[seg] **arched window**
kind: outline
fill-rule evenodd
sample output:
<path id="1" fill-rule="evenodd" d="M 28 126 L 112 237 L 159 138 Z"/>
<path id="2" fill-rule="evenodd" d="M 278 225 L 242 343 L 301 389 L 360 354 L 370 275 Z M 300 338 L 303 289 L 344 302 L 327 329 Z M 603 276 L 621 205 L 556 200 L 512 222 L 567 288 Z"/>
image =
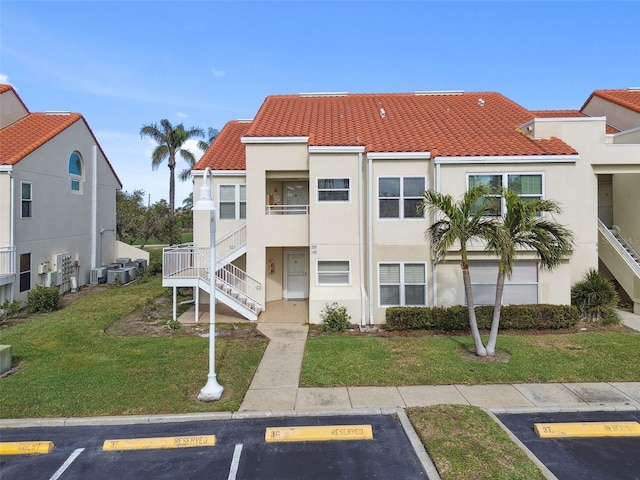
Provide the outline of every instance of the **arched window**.
<path id="1" fill-rule="evenodd" d="M 72 192 L 78 193 L 82 193 L 83 175 L 83 165 L 82 158 L 79 153 L 74 151 L 71 155 L 69 161 L 69 166 L 68 170 L 70 178 L 71 184 L 71 188 Z"/>

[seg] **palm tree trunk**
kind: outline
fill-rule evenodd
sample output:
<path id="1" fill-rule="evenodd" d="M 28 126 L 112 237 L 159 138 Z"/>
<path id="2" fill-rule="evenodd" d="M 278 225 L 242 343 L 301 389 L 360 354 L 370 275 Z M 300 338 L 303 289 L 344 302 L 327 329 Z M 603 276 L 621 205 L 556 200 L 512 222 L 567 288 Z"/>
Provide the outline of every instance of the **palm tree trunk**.
<path id="1" fill-rule="evenodd" d="M 170 170 L 170 174 L 169 199 L 169 205 L 171 213 L 175 212 L 175 207 L 174 209 L 175 201 L 175 175 L 174 171 L 175 169 L 175 165 L 172 169 L 172 167 L 170 164 L 169 166 Z"/>
<path id="2" fill-rule="evenodd" d="M 503 269 L 499 269 L 496 285 L 496 292 L 493 315 L 490 333 L 486 349 L 489 356 L 494 356 L 496 346 L 499 327 L 502 303 L 505 277 L 505 273 Z"/>
<path id="3" fill-rule="evenodd" d="M 483 357 L 487 355 L 487 352 L 481 338 L 478 327 L 475 312 L 469 272 L 468 265 L 463 264 L 462 268 L 463 274 L 463 279 L 465 292 L 467 299 L 469 315 L 469 320 L 472 337 L 474 341 L 477 355 Z"/>

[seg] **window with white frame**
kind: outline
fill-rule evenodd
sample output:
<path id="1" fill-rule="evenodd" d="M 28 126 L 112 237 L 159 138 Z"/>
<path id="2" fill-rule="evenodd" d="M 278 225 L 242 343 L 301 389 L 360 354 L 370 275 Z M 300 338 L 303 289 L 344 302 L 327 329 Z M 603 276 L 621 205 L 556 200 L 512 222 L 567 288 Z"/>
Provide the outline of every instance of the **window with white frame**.
<path id="1" fill-rule="evenodd" d="M 70 179 L 71 185 L 71 191 L 75 193 L 82 193 L 83 175 L 83 165 L 81 155 L 77 152 L 73 152 L 70 156 L 69 160 L 68 171 Z"/>
<path id="2" fill-rule="evenodd" d="M 246 219 L 246 185 L 242 184 L 235 185 L 219 185 L 219 219 L 230 219 L 234 220 L 241 219 Z"/>
<path id="3" fill-rule="evenodd" d="M 538 267 L 536 261 L 518 261 L 513 266 L 511 277 L 505 279 L 502 304 L 506 305 L 511 304 L 538 304 Z M 495 304 L 496 283 L 498 271 L 498 263 L 494 261 L 470 261 L 469 268 L 474 305 L 491 305 Z"/>
<path id="4" fill-rule="evenodd" d="M 317 196 L 318 202 L 350 202 L 350 178 L 317 178 Z"/>
<path id="5" fill-rule="evenodd" d="M 426 279 L 426 267 L 424 263 L 381 263 L 379 266 L 379 300 L 380 306 L 413 306 L 426 305 L 426 294 L 427 290 Z"/>
<path id="6" fill-rule="evenodd" d="M 508 188 L 516 193 L 524 200 L 543 199 L 543 175 L 540 173 L 502 173 L 500 174 L 470 174 L 468 177 L 468 183 L 469 189 L 479 185 L 483 185 L 492 191 L 498 192 L 503 188 Z M 477 208 L 484 206 L 489 202 L 489 215 L 496 216 L 503 216 L 505 209 L 504 200 L 500 194 L 496 193 L 488 196 L 488 198 L 480 199 Z"/>
<path id="7" fill-rule="evenodd" d="M 350 285 L 350 261 L 346 260 L 318 260 L 317 265 L 317 285 Z"/>
<path id="8" fill-rule="evenodd" d="M 21 182 L 21 218 L 32 218 L 32 184 L 29 182 Z"/>
<path id="9" fill-rule="evenodd" d="M 413 218 L 422 218 L 422 215 L 418 213 L 418 207 L 423 198 L 423 194 L 425 190 L 425 177 L 380 177 L 378 183 L 379 214 L 379 218 L 394 218 L 398 219 Z"/>

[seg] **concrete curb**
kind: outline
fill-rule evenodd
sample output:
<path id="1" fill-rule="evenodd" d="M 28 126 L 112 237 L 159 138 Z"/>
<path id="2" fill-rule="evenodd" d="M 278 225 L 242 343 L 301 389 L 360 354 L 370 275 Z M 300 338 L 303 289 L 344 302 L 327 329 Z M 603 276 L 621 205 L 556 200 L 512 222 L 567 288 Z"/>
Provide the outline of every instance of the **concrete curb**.
<path id="1" fill-rule="evenodd" d="M 405 409 L 397 408 L 396 413 L 411 444 L 429 479 L 430 480 L 442 480 L 436 468 L 424 447 L 419 437 L 415 431 L 411 423 L 404 410 Z"/>

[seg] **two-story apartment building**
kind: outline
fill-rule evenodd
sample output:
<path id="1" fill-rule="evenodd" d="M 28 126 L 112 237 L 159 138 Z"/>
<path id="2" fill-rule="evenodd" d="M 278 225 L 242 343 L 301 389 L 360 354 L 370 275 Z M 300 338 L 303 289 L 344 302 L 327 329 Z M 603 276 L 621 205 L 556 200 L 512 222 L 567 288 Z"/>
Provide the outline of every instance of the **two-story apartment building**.
<path id="1" fill-rule="evenodd" d="M 11 85 L 0 85 L 0 304 L 16 299 L 23 302 L 29 291 L 39 285 L 57 285 L 63 292 L 90 283 L 92 269 L 113 262 L 119 257 L 148 258 L 148 254 L 116 241 L 116 189 L 121 188 L 121 183 L 82 114 L 67 112 L 30 112 Z"/>
<path id="2" fill-rule="evenodd" d="M 610 272 L 621 284 L 640 310 L 640 267 L 631 263 L 618 239 L 640 238 L 640 142 L 633 114 L 629 123 L 613 121 L 595 93 L 581 110 L 531 112 L 498 93 L 446 91 L 399 94 L 308 94 L 268 96 L 253 120 L 229 122 L 193 170 L 195 201 L 207 167 L 213 174 L 218 233 L 217 298 L 233 307 L 236 303 L 249 306 L 249 311 L 237 310 L 253 320 L 275 300 L 308 299 L 310 323 L 318 323 L 325 304 L 335 302 L 346 307 L 356 323 L 383 324 L 386 307 L 400 305 L 452 305 L 465 303 L 459 260 L 454 250 L 444 261 L 435 262 L 424 234 L 433 219 L 419 215 L 416 209 L 426 188 L 460 197 L 473 184 L 510 187 L 526 198 L 547 198 L 559 201 L 564 212 L 554 218 L 575 233 L 575 254 L 552 273 L 541 270 L 533 252 L 523 251 L 505 288 L 505 303 L 570 303 L 570 288 L 589 267 L 598 268 L 600 247 L 607 236 L 614 260 L 603 261 Z M 209 222 L 205 212 L 194 212 L 194 245 L 165 251 L 165 286 L 189 284 L 208 290 L 208 274 L 195 275 L 183 267 L 208 254 Z M 471 251 L 471 275 L 477 303 L 493 303 L 497 261 L 478 244 Z M 630 112 L 638 113 L 640 91 L 629 90 L 633 100 Z M 622 233 L 617 240 L 610 233 L 614 225 Z M 599 234 L 599 214 L 603 219 Z"/>

